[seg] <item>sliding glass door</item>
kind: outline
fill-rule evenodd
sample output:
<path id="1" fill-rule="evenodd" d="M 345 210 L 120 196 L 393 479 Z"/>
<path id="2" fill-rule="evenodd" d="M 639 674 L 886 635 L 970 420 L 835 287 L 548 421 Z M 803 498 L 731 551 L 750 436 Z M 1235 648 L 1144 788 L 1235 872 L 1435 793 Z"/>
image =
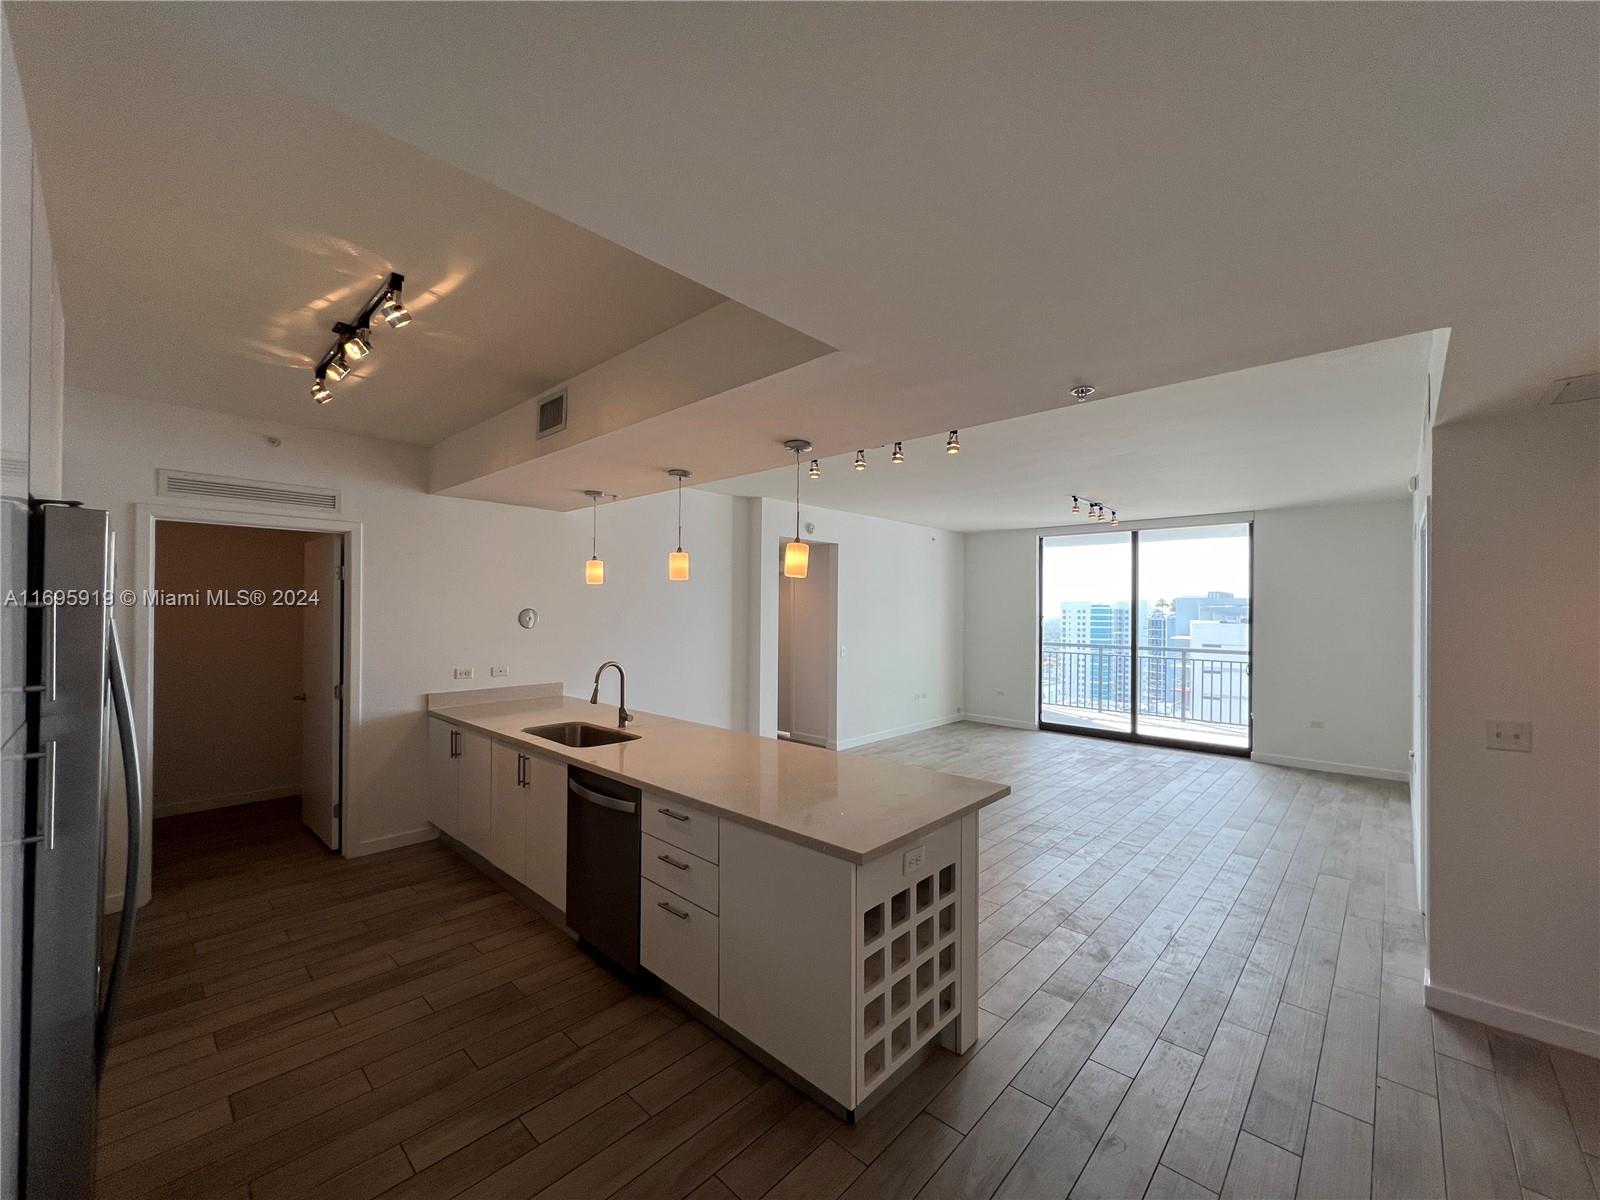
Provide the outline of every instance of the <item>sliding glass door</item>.
<path id="1" fill-rule="evenodd" d="M 1132 692 L 1132 589 L 1133 537 L 1131 533 L 1111 532 L 1042 539 L 1040 582 L 1040 704 L 1042 724 L 1127 735 L 1133 733 Z"/>
<path id="2" fill-rule="evenodd" d="M 1040 724 L 1046 728 L 1242 752 L 1250 748 L 1251 526 L 1244 523 L 1137 531 L 1093 532 L 1040 539 Z"/>

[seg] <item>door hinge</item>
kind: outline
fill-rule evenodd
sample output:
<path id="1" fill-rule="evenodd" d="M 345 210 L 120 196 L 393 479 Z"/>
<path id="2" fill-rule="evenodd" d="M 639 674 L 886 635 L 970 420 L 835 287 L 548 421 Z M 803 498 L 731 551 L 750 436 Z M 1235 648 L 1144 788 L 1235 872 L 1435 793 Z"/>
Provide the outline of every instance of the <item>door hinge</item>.
<path id="1" fill-rule="evenodd" d="M 346 566 L 342 563 L 336 566 L 336 578 L 343 582 L 346 578 Z"/>
<path id="2" fill-rule="evenodd" d="M 334 698 L 342 700 L 343 696 L 343 684 L 334 684 L 333 693 Z"/>
<path id="3" fill-rule="evenodd" d="M 342 802 L 336 802 L 333 806 L 333 816 L 337 819 L 342 817 Z"/>

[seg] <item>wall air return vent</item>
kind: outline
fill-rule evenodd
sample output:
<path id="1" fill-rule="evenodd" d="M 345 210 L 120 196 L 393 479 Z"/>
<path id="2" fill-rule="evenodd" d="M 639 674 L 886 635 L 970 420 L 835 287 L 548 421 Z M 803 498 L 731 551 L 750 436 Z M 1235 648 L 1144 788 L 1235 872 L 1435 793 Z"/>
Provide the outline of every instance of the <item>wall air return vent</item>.
<path id="1" fill-rule="evenodd" d="M 1600 373 L 1590 373 L 1584 375 L 1560 379 L 1554 382 L 1546 394 L 1545 403 L 1553 405 L 1570 404 L 1600 398 Z"/>
<path id="2" fill-rule="evenodd" d="M 304 485 L 232 478 L 161 469 L 158 473 L 158 493 L 164 495 L 191 496 L 231 501 L 246 504 L 337 512 L 341 505 L 338 491 Z"/>
<path id="3" fill-rule="evenodd" d="M 536 439 L 552 435 L 565 429 L 567 421 L 567 392 L 563 390 L 538 402 Z"/>

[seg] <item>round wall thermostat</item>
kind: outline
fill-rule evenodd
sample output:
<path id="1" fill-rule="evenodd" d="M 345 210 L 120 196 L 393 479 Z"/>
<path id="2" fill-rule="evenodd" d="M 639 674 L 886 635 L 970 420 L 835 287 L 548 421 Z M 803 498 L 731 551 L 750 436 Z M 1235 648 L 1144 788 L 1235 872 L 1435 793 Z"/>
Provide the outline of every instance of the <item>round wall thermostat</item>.
<path id="1" fill-rule="evenodd" d="M 532 608 L 524 608 L 519 613 L 517 619 L 519 624 L 526 629 L 531 629 L 535 627 L 539 620 L 539 615 L 538 611 Z"/>

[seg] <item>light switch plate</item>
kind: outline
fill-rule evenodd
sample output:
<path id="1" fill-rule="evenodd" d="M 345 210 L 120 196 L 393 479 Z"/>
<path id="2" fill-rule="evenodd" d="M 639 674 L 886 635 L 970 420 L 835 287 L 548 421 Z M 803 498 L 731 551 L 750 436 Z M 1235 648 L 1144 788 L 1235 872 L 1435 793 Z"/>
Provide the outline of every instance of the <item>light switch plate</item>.
<path id="1" fill-rule="evenodd" d="M 905 851 L 904 860 L 904 873 L 909 874 L 922 870 L 925 862 L 925 845 L 919 845 Z"/>
<path id="2" fill-rule="evenodd" d="M 508 668 L 503 666 L 491 666 L 489 675 L 493 678 L 503 678 L 508 676 L 509 672 Z"/>
<path id="3" fill-rule="evenodd" d="M 469 667 L 458 667 L 454 669 L 453 676 L 455 680 L 469 680 L 474 678 L 474 669 Z"/>
<path id="4" fill-rule="evenodd" d="M 1532 729 L 1531 722 L 1488 720 L 1485 729 L 1485 744 L 1488 749 L 1518 752 L 1531 752 Z"/>

